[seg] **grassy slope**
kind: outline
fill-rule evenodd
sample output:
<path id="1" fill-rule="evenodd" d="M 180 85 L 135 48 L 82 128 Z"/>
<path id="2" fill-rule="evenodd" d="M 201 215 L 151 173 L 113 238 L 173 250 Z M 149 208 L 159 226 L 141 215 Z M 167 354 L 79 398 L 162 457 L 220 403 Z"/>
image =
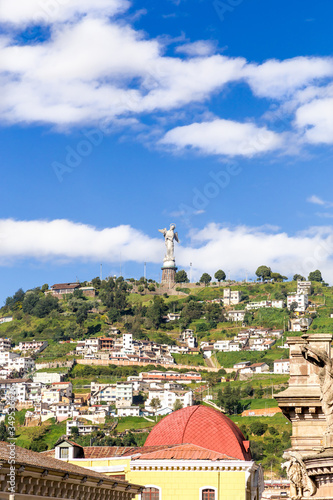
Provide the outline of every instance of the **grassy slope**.
<path id="1" fill-rule="evenodd" d="M 234 364 L 243 361 L 252 361 L 253 363 L 260 362 L 265 362 L 271 365 L 274 360 L 288 358 L 289 356 L 289 349 L 281 349 L 277 347 L 269 350 L 257 352 L 258 351 L 244 351 L 225 353 L 221 352 L 216 354 L 218 361 L 221 366 L 228 368 L 232 368 Z"/>

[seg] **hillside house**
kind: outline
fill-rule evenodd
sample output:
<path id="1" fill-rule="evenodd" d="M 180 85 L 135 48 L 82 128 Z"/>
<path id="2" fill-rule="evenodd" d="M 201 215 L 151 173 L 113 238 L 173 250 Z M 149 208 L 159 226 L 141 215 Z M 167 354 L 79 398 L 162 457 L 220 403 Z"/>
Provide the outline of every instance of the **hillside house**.
<path id="1" fill-rule="evenodd" d="M 243 322 L 244 320 L 246 311 L 244 310 L 232 310 L 228 312 L 228 320 L 231 321 L 238 322 Z"/>
<path id="2" fill-rule="evenodd" d="M 242 295 L 241 291 L 232 290 L 229 288 L 225 288 L 223 291 L 223 304 L 228 306 L 233 305 L 240 303 Z"/>
<path id="3" fill-rule="evenodd" d="M 120 417 L 126 417 L 133 416 L 137 417 L 140 416 L 140 407 L 138 406 L 125 406 L 117 409 L 117 416 Z"/>
<path id="4" fill-rule="evenodd" d="M 6 317 L 1 317 L 0 320 L 0 324 L 3 324 L 4 323 L 13 321 L 13 317 L 12 316 L 8 316 Z"/>
<path id="5" fill-rule="evenodd" d="M 77 427 L 79 435 L 85 435 L 89 434 L 94 431 L 99 430 L 100 425 L 95 425 L 90 422 L 85 421 L 85 419 L 80 419 L 78 418 L 74 420 L 68 420 L 66 423 L 66 435 L 69 436 L 73 427 Z"/>
<path id="6" fill-rule="evenodd" d="M 9 351 L 11 348 L 11 343 L 12 343 L 11 339 L 5 338 L 0 338 L 0 352 L 3 351 Z"/>
<path id="7" fill-rule="evenodd" d="M 290 311 L 291 304 L 295 302 L 297 303 L 297 308 L 294 310 L 297 312 L 305 312 L 308 306 L 308 295 L 303 293 L 299 294 L 291 294 L 287 296 L 287 306 Z"/>
<path id="8" fill-rule="evenodd" d="M 275 360 L 274 363 L 274 374 L 289 374 L 290 372 L 290 360 L 288 359 L 283 359 L 279 360 Z"/>
<path id="9" fill-rule="evenodd" d="M 297 281 L 297 294 L 303 294 L 310 295 L 311 293 L 311 281 Z"/>
<path id="10" fill-rule="evenodd" d="M 72 293 L 80 288 L 80 284 L 78 283 L 62 283 L 58 284 L 55 284 L 50 287 L 51 293 L 54 297 L 55 296 L 59 298 L 62 298 L 63 295 L 66 295 Z"/>
<path id="11" fill-rule="evenodd" d="M 33 340 L 31 341 L 24 341 L 19 343 L 18 348 L 21 352 L 33 351 L 34 353 L 38 353 L 42 351 L 48 346 L 48 342 L 46 341 L 41 341 Z"/>
<path id="12" fill-rule="evenodd" d="M 255 363 L 240 369 L 240 373 L 243 374 L 263 373 L 267 372 L 269 371 L 269 367 L 266 363 L 262 362 L 263 363 Z"/>
<path id="13" fill-rule="evenodd" d="M 231 341 L 229 340 L 217 340 L 213 345 L 214 350 L 224 352 L 228 352 Z"/>

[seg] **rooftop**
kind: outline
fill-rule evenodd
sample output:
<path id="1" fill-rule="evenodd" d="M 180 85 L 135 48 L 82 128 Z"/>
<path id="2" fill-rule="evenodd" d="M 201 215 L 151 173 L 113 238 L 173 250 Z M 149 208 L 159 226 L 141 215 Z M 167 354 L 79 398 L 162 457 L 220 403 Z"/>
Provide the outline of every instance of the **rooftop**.
<path id="1" fill-rule="evenodd" d="M 173 445 L 189 443 L 230 457 L 242 460 L 251 460 L 251 454 L 249 450 L 249 442 L 244 437 L 239 428 L 227 417 L 223 414 L 211 408 L 199 405 L 184 408 L 174 412 L 164 418 L 153 428 L 148 437 L 145 444 L 147 446 L 162 445 Z"/>

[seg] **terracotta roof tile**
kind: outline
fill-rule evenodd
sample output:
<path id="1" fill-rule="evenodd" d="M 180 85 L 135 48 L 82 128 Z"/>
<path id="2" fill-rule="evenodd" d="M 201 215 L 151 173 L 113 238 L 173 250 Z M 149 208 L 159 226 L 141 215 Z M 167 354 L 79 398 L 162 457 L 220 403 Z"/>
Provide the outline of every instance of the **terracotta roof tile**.
<path id="1" fill-rule="evenodd" d="M 211 408 L 203 406 L 192 406 L 177 411 L 163 418 L 152 430 L 148 436 L 145 446 L 180 444 L 191 443 L 209 450 L 224 454 L 237 459 L 246 460 L 251 460 L 251 455 L 245 444 L 245 439 L 239 428 L 227 417 L 223 414 Z"/>
<path id="2" fill-rule="evenodd" d="M 99 473 L 68 463 L 64 461 L 49 457 L 46 453 L 38 453 L 16 446 L 15 448 L 16 458 L 15 456 L 16 463 L 22 464 L 22 465 L 39 467 L 43 469 L 47 469 L 67 473 L 84 476 L 93 477 L 105 480 L 110 479 L 103 474 Z M 10 445 L 6 442 L 0 442 L 0 463 L 8 462 L 10 455 Z"/>
<path id="3" fill-rule="evenodd" d="M 153 460 L 164 459 L 187 460 L 233 460 L 233 458 L 224 454 L 220 453 L 210 450 L 191 444 L 183 444 L 175 446 L 169 447 L 165 447 L 160 450 L 143 452 L 138 458 L 140 460 Z"/>

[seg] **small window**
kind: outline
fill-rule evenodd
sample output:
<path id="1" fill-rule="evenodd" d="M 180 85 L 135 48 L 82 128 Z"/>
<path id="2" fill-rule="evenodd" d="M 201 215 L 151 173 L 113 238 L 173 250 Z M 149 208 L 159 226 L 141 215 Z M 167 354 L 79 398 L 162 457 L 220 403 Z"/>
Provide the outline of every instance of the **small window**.
<path id="1" fill-rule="evenodd" d="M 202 500 L 215 500 L 215 490 L 211 489 L 206 489 L 202 490 Z"/>
<path id="2" fill-rule="evenodd" d="M 63 459 L 68 459 L 69 457 L 69 448 L 60 448 L 60 458 Z"/>
<path id="3" fill-rule="evenodd" d="M 144 489 L 142 493 L 142 500 L 159 500 L 159 489 L 152 487 L 148 487 Z"/>

